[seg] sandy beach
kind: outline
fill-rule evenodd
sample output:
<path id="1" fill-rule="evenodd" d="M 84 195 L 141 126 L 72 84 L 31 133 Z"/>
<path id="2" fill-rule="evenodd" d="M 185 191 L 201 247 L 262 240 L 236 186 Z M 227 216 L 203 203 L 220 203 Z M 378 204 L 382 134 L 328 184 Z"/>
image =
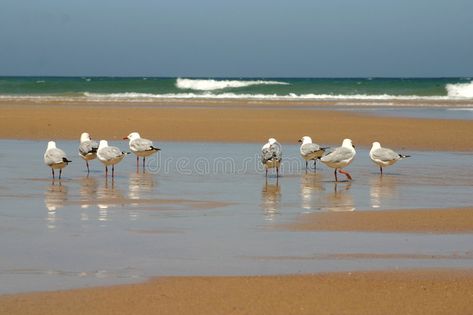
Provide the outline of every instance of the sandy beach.
<path id="1" fill-rule="evenodd" d="M 0 314 L 22 315 L 35 314 L 61 315 L 90 314 L 260 314 L 471 314 L 473 310 L 473 272 L 469 270 L 413 270 L 409 271 L 343 273 L 296 276 L 235 277 L 169 277 L 153 280 L 143 284 L 56 292 L 35 293 L 27 295 L 0 296 Z"/>
<path id="2" fill-rule="evenodd" d="M 420 269 L 418 270 L 312 274 L 288 276 L 191 277 L 162 277 L 140 284 L 0 296 L 0 314 L 267 314 L 472 314 L 473 274 L 471 270 L 449 269 Z M 143 136 L 159 141 L 255 142 L 263 144 L 270 135 L 282 142 L 295 143 L 302 135 L 310 135 L 319 143 L 338 144 L 344 137 L 350 137 L 356 145 L 368 147 L 374 139 L 391 148 L 442 151 L 472 151 L 471 133 L 473 121 L 382 117 L 374 117 L 355 112 L 331 111 L 325 108 L 315 110 L 306 105 L 293 109 L 285 103 L 268 103 L 251 106 L 245 103 L 223 102 L 207 106 L 197 104 L 173 104 L 173 108 L 166 103 L 128 105 L 112 103 L 96 104 L 72 104 L 23 102 L 14 104 L 2 101 L 0 105 L 0 116 L 3 123 L 0 127 L 0 138 L 42 140 L 57 139 L 78 139 L 79 134 L 86 130 L 96 138 L 119 140 L 133 130 L 140 131 Z M 366 211 L 304 214 L 293 223 L 275 227 L 291 231 L 345 231 L 444 234 L 473 232 L 473 208 L 453 208 L 445 209 Z M 275 126 L 269 134 L 267 126 Z"/>
<path id="3" fill-rule="evenodd" d="M 193 141 L 248 142 L 265 143 L 268 137 L 274 137 L 284 143 L 296 143 L 303 135 L 309 135 L 317 142 L 323 144 L 339 144 L 343 138 L 351 138 L 355 145 L 370 146 L 373 141 L 380 141 L 382 145 L 398 149 L 469 151 L 473 148 L 470 135 L 473 128 L 473 121 L 459 120 L 423 119 L 367 116 L 354 112 L 331 111 L 326 109 L 312 110 L 308 104 L 295 108 L 286 102 L 261 102 L 256 105 L 243 102 L 217 102 L 204 107 L 201 102 L 193 103 L 186 102 L 175 104 L 167 102 L 122 104 L 118 103 L 67 103 L 43 102 L 39 103 L 22 101 L 14 104 L 10 101 L 1 101 L 0 106 L 0 116 L 3 122 L 0 128 L 0 138 L 19 139 L 77 139 L 85 129 L 95 138 L 114 140 L 121 139 L 133 130 L 139 130 L 142 136 L 159 141 Z"/>

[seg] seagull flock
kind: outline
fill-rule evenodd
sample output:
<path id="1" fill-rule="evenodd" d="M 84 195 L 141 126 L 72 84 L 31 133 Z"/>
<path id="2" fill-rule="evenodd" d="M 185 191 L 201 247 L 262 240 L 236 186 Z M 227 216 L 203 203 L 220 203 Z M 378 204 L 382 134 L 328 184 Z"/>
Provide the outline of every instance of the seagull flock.
<path id="1" fill-rule="evenodd" d="M 355 147 L 350 139 L 344 139 L 341 146 L 333 149 L 313 143 L 311 137 L 305 136 L 299 140 L 301 157 L 306 161 L 306 173 L 309 161 L 314 161 L 314 170 L 316 167 L 316 161 L 319 160 L 329 167 L 334 169 L 335 182 L 338 182 L 337 171 L 347 177 L 347 179 L 352 180 L 352 176 L 343 169 L 352 162 L 356 154 Z M 85 160 L 88 174 L 90 171 L 88 161 L 98 158 L 105 166 L 105 175 L 108 176 L 108 166 L 111 166 L 111 174 L 113 178 L 115 164 L 119 163 L 129 152 L 125 152 L 114 146 L 109 146 L 107 140 L 100 140 L 99 143 L 91 139 L 89 133 L 85 132 L 80 135 L 80 143 L 78 148 L 79 156 Z M 267 143 L 262 146 L 261 153 L 261 161 L 265 169 L 265 173 L 267 178 L 269 169 L 276 169 L 276 177 L 279 177 L 279 170 L 282 160 L 282 145 L 274 138 L 269 138 Z M 122 139 L 129 140 L 129 148 L 136 156 L 136 165 L 139 170 L 139 158 L 143 157 L 143 170 L 145 167 L 145 158 L 161 150 L 158 147 L 154 146 L 152 141 L 147 139 L 142 138 L 138 132 L 133 132 Z M 388 148 L 382 148 L 379 142 L 373 142 L 369 155 L 372 161 L 379 166 L 381 175 L 383 172 L 383 168 L 392 165 L 401 159 L 409 157 L 409 155 L 400 154 Z M 59 179 L 61 178 L 62 170 L 71 162 L 64 151 L 56 147 L 55 141 L 49 141 L 44 156 L 44 163 L 51 168 L 53 179 L 55 178 L 55 169 L 59 169 Z"/>
<path id="2" fill-rule="evenodd" d="M 79 156 L 85 160 L 88 174 L 90 172 L 88 162 L 96 158 L 105 165 L 105 175 L 108 176 L 108 166 L 111 166 L 112 172 L 112 178 L 114 175 L 114 166 L 122 160 L 129 152 L 125 152 L 114 146 L 109 146 L 107 140 L 102 140 L 98 143 L 90 138 L 89 133 L 85 132 L 80 135 Z M 127 136 L 122 139 L 129 139 L 129 148 L 137 157 L 137 168 L 139 168 L 139 157 L 143 157 L 143 170 L 145 166 L 145 158 L 150 155 L 160 150 L 160 149 L 154 146 L 151 140 L 141 138 L 140 134 L 136 132 L 132 132 Z M 54 169 L 60 169 L 59 175 L 59 179 L 61 178 L 62 168 L 66 167 L 70 161 L 63 150 L 57 148 L 55 141 L 50 141 L 44 156 L 44 163 L 52 169 L 53 180 L 55 176 Z"/>
<path id="3" fill-rule="evenodd" d="M 335 181 L 338 182 L 337 171 L 345 175 L 347 179 L 352 180 L 352 176 L 347 172 L 342 169 L 350 164 L 356 155 L 356 151 L 351 139 L 344 139 L 341 146 L 331 150 L 327 147 L 323 147 L 313 142 L 309 136 L 304 136 L 297 142 L 301 143 L 300 150 L 301 157 L 306 161 L 306 172 L 307 170 L 309 161 L 314 161 L 314 168 L 315 170 L 317 160 L 334 169 L 334 173 Z M 261 148 L 261 159 L 266 171 L 266 177 L 268 174 L 268 169 L 275 168 L 277 178 L 279 175 L 279 169 L 282 159 L 282 145 L 274 138 L 270 138 L 266 144 Z M 382 148 L 379 142 L 373 142 L 369 155 L 372 161 L 380 167 L 381 175 L 383 172 L 383 168 L 392 165 L 401 159 L 409 157 L 409 155 L 400 154 L 388 148 Z"/>

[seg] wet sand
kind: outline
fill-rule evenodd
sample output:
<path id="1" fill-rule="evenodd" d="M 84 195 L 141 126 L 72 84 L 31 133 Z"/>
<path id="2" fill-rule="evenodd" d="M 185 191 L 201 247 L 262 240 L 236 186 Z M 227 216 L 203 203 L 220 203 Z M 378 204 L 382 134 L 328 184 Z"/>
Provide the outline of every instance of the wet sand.
<path id="1" fill-rule="evenodd" d="M 264 314 L 471 314 L 473 310 L 473 270 L 411 270 L 403 271 L 340 273 L 299 276 L 227 277 L 169 277 L 153 280 L 143 284 L 53 292 L 48 292 L 0 297 L 0 314 L 20 315 L 35 314 L 61 315 L 76 314 Z"/>
<path id="2" fill-rule="evenodd" d="M 356 145 L 369 146 L 376 140 L 387 146 L 397 149 L 426 149 L 456 151 L 472 151 L 471 135 L 473 120 L 454 120 L 377 117 L 355 112 L 331 111 L 322 106 L 317 110 L 304 103 L 299 106 L 285 102 L 258 102 L 257 105 L 238 101 L 214 103 L 203 106 L 201 101 L 195 104 L 187 102 L 174 104 L 170 102 L 138 103 L 84 103 L 80 104 L 70 103 L 64 104 L 52 102 L 22 102 L 2 101 L 0 105 L 2 124 L 0 128 L 0 138 L 21 139 L 77 139 L 84 128 L 96 138 L 114 140 L 121 139 L 133 130 L 139 130 L 143 136 L 158 141 L 206 141 L 229 142 L 252 142 L 263 143 L 271 136 L 277 138 L 280 142 L 295 143 L 302 135 L 309 135 L 320 144 L 339 144 L 343 138 L 350 137 Z M 278 126 L 272 130 L 268 135 L 268 126 Z"/>
<path id="3" fill-rule="evenodd" d="M 430 233 L 473 233 L 473 208 L 451 208 L 449 209 L 426 209 L 404 210 L 365 211 L 343 212 L 323 212 L 307 214 L 302 215 L 295 223 L 285 225 L 284 228 L 297 231 L 348 231 L 381 232 Z"/>

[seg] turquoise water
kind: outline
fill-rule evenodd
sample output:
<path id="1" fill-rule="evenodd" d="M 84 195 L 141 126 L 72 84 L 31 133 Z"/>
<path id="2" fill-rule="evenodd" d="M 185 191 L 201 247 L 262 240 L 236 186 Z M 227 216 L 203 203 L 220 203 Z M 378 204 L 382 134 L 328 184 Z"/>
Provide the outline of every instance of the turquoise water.
<path id="1" fill-rule="evenodd" d="M 29 97 L 42 98 L 46 97 L 77 98 L 84 98 L 88 100 L 142 100 L 158 98 L 183 98 L 254 99 L 310 100 L 336 100 L 340 99 L 375 100 L 473 100 L 473 82 L 471 78 L 325 78 L 209 78 L 167 78 L 145 77 L 0 77 L 0 98 L 16 98 Z"/>

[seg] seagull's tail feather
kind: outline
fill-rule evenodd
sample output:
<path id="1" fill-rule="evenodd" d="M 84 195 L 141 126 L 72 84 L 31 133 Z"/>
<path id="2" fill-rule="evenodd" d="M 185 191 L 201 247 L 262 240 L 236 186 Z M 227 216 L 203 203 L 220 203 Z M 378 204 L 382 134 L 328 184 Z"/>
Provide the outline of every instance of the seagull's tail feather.
<path id="1" fill-rule="evenodd" d="M 410 155 L 406 155 L 400 154 L 398 155 L 402 158 L 406 158 L 411 157 Z"/>
<path id="2" fill-rule="evenodd" d="M 159 151 L 162 149 L 152 146 L 151 145 L 151 149 L 155 151 Z"/>
<path id="3" fill-rule="evenodd" d="M 66 159 L 68 158 L 63 157 L 62 159 L 64 163 L 69 163 L 73 161 Z"/>

